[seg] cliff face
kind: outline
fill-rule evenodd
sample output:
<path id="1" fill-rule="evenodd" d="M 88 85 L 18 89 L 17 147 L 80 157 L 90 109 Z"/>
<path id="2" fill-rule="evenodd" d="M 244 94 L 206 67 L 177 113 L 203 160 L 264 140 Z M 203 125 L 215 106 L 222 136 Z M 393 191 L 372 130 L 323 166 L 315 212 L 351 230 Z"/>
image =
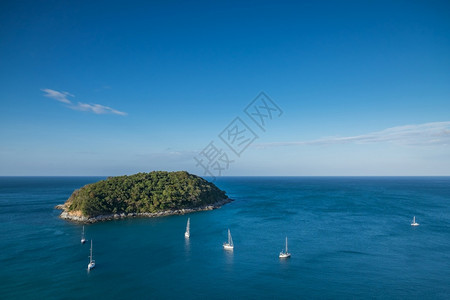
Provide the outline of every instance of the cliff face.
<path id="1" fill-rule="evenodd" d="M 60 209 L 63 209 L 62 218 L 85 222 L 91 220 L 101 219 L 116 218 L 131 216 L 155 216 L 217 208 L 217 206 L 231 201 L 224 192 L 211 183 L 202 178 L 183 171 L 171 172 L 156 171 L 148 173 L 140 173 L 128 176 L 111 177 L 93 184 L 89 184 L 75 191 Z"/>

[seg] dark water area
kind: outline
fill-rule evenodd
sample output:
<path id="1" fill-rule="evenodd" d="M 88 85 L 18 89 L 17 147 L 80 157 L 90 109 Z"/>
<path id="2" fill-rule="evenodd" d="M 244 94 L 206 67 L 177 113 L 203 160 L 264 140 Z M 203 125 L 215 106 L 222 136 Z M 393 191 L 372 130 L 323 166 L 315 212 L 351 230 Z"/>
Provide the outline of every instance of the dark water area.
<path id="1" fill-rule="evenodd" d="M 90 243 L 80 244 L 82 225 L 58 219 L 59 211 L 54 209 L 55 205 L 63 203 L 75 189 L 104 178 L 98 177 L 0 177 L 0 294 L 2 299 L 18 299 L 22 298 L 45 299 L 109 298 L 188 299 L 206 298 L 213 299 L 243 298 L 258 299 L 317 298 L 327 299 L 346 298 L 371 298 L 446 299 L 450 293 L 450 177 L 221 177 L 215 183 L 236 201 L 215 210 L 171 217 L 126 219 L 85 225 L 86 237 L 93 240 L 96 269 L 87 272 Z M 226 241 L 228 227 L 232 234 L 235 247 L 233 252 L 224 251 L 221 244 Z M 289 240 L 290 259 L 280 260 L 277 255 L 283 248 L 286 235 Z M 186 241 L 184 233 L 187 217 L 191 218 L 191 237 Z M 414 215 L 420 226 L 410 226 Z"/>

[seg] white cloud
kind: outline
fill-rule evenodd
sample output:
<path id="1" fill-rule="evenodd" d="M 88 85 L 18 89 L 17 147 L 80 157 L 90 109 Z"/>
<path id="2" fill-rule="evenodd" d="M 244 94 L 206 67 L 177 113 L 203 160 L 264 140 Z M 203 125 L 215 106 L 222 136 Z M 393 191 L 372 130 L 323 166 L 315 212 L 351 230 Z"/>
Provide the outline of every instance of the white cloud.
<path id="1" fill-rule="evenodd" d="M 75 110 L 76 110 L 92 112 L 96 114 L 115 114 L 124 116 L 128 114 L 125 112 L 119 111 L 109 107 L 98 104 L 90 104 L 78 102 L 78 104 L 69 107 Z"/>
<path id="2" fill-rule="evenodd" d="M 81 111 L 86 111 L 91 112 L 97 114 L 114 114 L 124 116 L 128 114 L 125 112 L 119 111 L 110 107 L 99 104 L 89 104 L 81 102 L 74 104 L 68 98 L 68 96 L 75 97 L 74 95 L 67 92 L 60 92 L 55 90 L 49 89 L 41 89 L 41 91 L 45 92 L 44 96 L 50 98 L 54 99 L 60 102 L 67 104 L 70 109 Z"/>
<path id="3" fill-rule="evenodd" d="M 60 102 L 68 104 L 71 104 L 71 100 L 67 99 L 68 96 L 73 97 L 75 96 L 67 92 L 61 92 L 50 89 L 41 89 L 41 91 L 45 92 L 44 96 L 50 98 L 54 99 Z"/>
<path id="4" fill-rule="evenodd" d="M 257 145 L 261 147 L 286 146 L 307 145 L 325 145 L 336 144 L 357 143 L 364 144 L 384 142 L 407 145 L 450 145 L 450 121 L 444 122 L 436 122 L 413 125 L 400 126 L 384 129 L 385 130 L 355 136 L 339 137 L 330 137 L 314 140 L 304 141 L 284 142 L 261 144 Z"/>

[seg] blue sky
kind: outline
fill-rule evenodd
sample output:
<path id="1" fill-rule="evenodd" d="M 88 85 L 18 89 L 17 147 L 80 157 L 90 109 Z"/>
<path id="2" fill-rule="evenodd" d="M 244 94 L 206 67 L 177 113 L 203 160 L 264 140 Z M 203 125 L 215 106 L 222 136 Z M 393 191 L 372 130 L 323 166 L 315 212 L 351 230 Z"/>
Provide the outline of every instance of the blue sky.
<path id="1" fill-rule="evenodd" d="M 450 175 L 450 5 L 445 1 L 297 1 L 203 1 L 98 1 L 94 3 L 78 1 L 1 1 L 0 9 L 0 175 L 117 175 L 156 170 L 185 170 L 203 176 L 207 170 L 217 175 Z M 238 156 L 219 135 L 226 130 L 231 130 L 237 116 L 256 136 Z M 258 107 L 260 92 L 264 92 L 280 110 L 265 118 L 264 131 L 243 111 L 252 101 Z M 206 155 L 210 142 L 214 144 L 215 158 Z M 194 158 L 204 158 L 205 170 Z"/>

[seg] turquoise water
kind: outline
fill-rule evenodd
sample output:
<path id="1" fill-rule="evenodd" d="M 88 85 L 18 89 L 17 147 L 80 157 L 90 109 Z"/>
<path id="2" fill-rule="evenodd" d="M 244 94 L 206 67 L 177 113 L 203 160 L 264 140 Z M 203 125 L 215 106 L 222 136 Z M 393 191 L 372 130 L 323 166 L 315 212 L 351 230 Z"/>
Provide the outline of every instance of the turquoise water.
<path id="1" fill-rule="evenodd" d="M 98 298 L 120 299 L 129 298 L 164 299 L 176 298 L 191 299 L 201 298 L 216 299 L 241 298 L 259 299 L 326 298 L 374 298 L 445 299 L 450 295 L 450 177 L 414 178 L 231 177 L 219 178 L 216 184 L 227 192 L 235 201 L 217 210 L 181 216 L 147 219 L 131 219 L 86 225 L 86 238 L 94 241 L 94 255 L 97 265 L 91 272 L 87 272 L 89 244 L 80 245 L 82 226 L 59 219 L 54 206 L 64 202 L 73 190 L 102 178 L 94 177 L 0 177 L 0 299 L 57 299 Z M 221 248 L 230 227 L 235 245 L 234 253 L 227 253 Z M 289 237 L 289 248 L 293 258 L 281 261 L 277 255 L 284 246 L 285 235 Z M 184 232 L 188 215 L 191 219 L 191 238 L 186 242 Z M 420 227 L 410 226 L 414 214 Z"/>

